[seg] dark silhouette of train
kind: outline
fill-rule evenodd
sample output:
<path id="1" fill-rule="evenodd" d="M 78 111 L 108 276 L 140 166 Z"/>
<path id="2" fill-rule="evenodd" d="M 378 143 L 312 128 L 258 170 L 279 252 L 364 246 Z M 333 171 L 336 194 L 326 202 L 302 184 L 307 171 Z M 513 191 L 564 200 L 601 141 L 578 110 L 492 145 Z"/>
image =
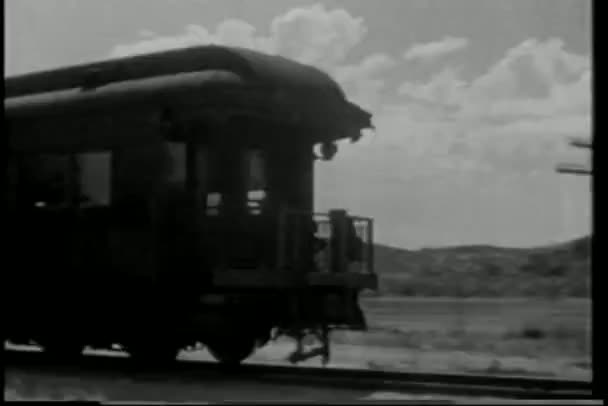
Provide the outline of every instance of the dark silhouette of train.
<path id="1" fill-rule="evenodd" d="M 119 345 L 133 357 L 157 362 L 175 358 L 179 351 L 203 344 L 218 361 L 236 365 L 270 340 L 285 334 L 299 343 L 290 360 L 294 362 L 317 355 L 329 359 L 328 334 L 332 328 L 363 329 L 367 328 L 358 300 L 361 290 L 378 288 L 373 266 L 372 221 L 335 209 L 326 214 L 313 212 L 314 160 L 333 158 L 339 140 L 357 141 L 365 128 L 372 128 L 371 115 L 347 100 L 342 90 L 328 75 L 314 68 L 279 57 L 233 47 L 204 46 L 112 60 L 5 78 L 5 140 L 7 144 L 8 211 L 3 291 L 6 305 L 6 338 L 15 343 L 36 343 L 51 355 L 76 356 L 86 347 L 103 349 Z M 302 343 L 306 334 L 315 336 L 322 345 L 306 350 Z"/>

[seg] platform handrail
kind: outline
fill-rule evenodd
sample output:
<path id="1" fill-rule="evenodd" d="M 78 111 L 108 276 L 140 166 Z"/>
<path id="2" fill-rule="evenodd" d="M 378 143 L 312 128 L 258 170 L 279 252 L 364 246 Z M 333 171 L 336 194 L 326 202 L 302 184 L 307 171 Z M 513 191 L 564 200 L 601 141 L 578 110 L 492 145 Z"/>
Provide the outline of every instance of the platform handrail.
<path id="1" fill-rule="evenodd" d="M 350 272 L 354 270 L 360 273 L 375 274 L 374 266 L 373 219 L 366 217 L 349 215 L 343 211 L 332 211 L 327 213 L 313 212 L 283 208 L 279 213 L 279 221 L 277 245 L 277 263 L 280 268 L 293 268 L 307 263 L 306 250 L 310 250 L 310 263 L 315 263 L 315 267 L 321 267 L 317 271 L 333 273 Z M 310 227 L 311 235 L 310 241 L 306 242 L 304 227 Z M 315 260 L 325 261 L 326 265 L 320 266 Z M 335 256 L 344 256 L 342 261 Z M 310 223 L 308 226 L 305 219 L 309 219 Z M 318 236 L 325 231 L 327 235 Z M 344 224 L 340 225 L 343 220 Z"/>

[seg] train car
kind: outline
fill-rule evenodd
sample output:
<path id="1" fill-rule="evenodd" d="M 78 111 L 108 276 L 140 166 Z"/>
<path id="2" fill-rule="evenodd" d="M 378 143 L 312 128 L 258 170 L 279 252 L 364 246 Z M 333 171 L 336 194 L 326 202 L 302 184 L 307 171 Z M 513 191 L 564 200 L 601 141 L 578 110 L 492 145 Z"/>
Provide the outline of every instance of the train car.
<path id="1" fill-rule="evenodd" d="M 370 114 L 348 100 L 336 82 L 320 70 L 280 57 L 234 47 L 204 46 L 105 61 L 5 78 L 5 139 L 7 146 L 8 267 L 3 268 L 8 340 L 15 343 L 36 343 L 51 355 L 76 356 L 86 347 L 108 349 L 119 345 L 133 357 L 158 362 L 174 359 L 179 351 L 204 345 L 219 362 L 237 365 L 270 340 L 283 335 L 297 340 L 292 362 L 319 355 L 329 360 L 329 332 L 333 329 L 366 329 L 366 323 L 357 298 L 363 289 L 376 290 L 378 283 L 373 267 L 373 220 L 350 215 L 344 210 L 316 213 L 313 207 L 314 161 L 333 159 L 339 139 L 357 141 L 372 124 Z M 318 337 L 319 347 L 304 349 L 305 335 Z"/>

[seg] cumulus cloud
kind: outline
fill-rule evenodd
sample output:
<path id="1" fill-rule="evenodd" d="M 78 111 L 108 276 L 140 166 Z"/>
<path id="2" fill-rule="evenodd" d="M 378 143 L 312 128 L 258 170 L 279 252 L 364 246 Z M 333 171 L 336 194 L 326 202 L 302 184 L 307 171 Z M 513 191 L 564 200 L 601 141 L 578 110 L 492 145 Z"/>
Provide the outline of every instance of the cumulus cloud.
<path id="1" fill-rule="evenodd" d="M 117 57 L 208 44 L 239 46 L 285 56 L 298 61 L 327 69 L 331 69 L 344 61 L 347 55 L 366 35 L 367 29 L 362 18 L 354 17 L 342 9 L 326 10 L 323 5 L 316 4 L 309 7 L 295 8 L 274 18 L 271 22 L 268 35 L 257 35 L 255 27 L 245 21 L 236 19 L 228 19 L 219 23 L 213 32 L 203 26 L 192 24 L 185 27 L 183 32 L 170 36 L 157 36 L 149 31 L 141 31 L 139 35 L 145 39 L 115 46 L 110 55 Z"/>
<path id="2" fill-rule="evenodd" d="M 590 70 L 590 61 L 588 57 L 571 53 L 565 50 L 563 40 L 553 39 L 543 42 L 536 39 L 529 39 L 507 51 L 504 57 L 494 65 L 483 75 L 474 80 L 471 84 L 471 97 L 483 100 L 491 100 L 522 98 L 542 99 L 548 97 L 553 87 L 573 82 Z"/>
<path id="3" fill-rule="evenodd" d="M 271 24 L 271 37 L 277 53 L 307 63 L 323 67 L 330 67 L 343 62 L 349 51 L 359 43 L 367 33 L 367 29 L 362 18 L 355 18 L 344 9 L 327 10 L 321 5 L 317 4 L 307 8 L 295 8 L 282 15 L 275 18 Z"/>
<path id="4" fill-rule="evenodd" d="M 404 82 L 399 88 L 399 93 L 414 99 L 432 103 L 439 107 L 447 105 L 458 108 L 458 118 L 465 119 L 513 120 L 519 117 L 547 117 L 577 113 L 588 114 L 591 106 L 591 79 L 590 62 L 588 57 L 571 53 L 564 49 L 562 40 L 554 39 L 542 42 L 532 38 L 507 51 L 501 60 L 494 64 L 482 75 L 468 82 L 461 79 L 457 70 L 449 67 L 431 77 L 429 81 L 421 83 Z"/>
<path id="5" fill-rule="evenodd" d="M 353 16 L 344 9 L 327 9 L 322 5 L 316 4 L 311 6 L 295 8 L 275 17 L 268 26 L 268 35 L 260 35 L 254 26 L 243 20 L 229 19 L 220 22 L 214 30 L 210 30 L 203 26 L 193 24 L 186 26 L 182 32 L 168 36 L 159 36 L 148 30 L 143 30 L 139 32 L 140 39 L 114 47 L 110 56 L 119 57 L 208 44 L 245 47 L 272 54 L 278 54 L 300 62 L 312 65 L 322 69 L 334 77 L 344 87 L 349 98 L 367 108 L 374 108 L 379 105 L 379 98 L 385 84 L 382 74 L 397 64 L 390 56 L 380 53 L 370 55 L 355 63 L 347 63 L 346 59 L 350 51 L 362 41 L 368 31 L 363 18 Z"/>
<path id="6" fill-rule="evenodd" d="M 211 32 L 203 26 L 192 24 L 185 27 L 183 32 L 170 36 L 159 36 L 150 31 L 140 31 L 140 35 L 144 39 L 115 46 L 109 54 L 113 57 L 121 57 L 142 54 L 209 44 L 238 46 L 251 48 L 269 52 L 274 52 L 274 45 L 271 38 L 255 35 L 256 29 L 250 24 L 244 21 L 236 19 L 223 20 L 217 26 L 215 32 Z"/>
<path id="7" fill-rule="evenodd" d="M 380 94 L 384 90 L 386 82 L 383 76 L 386 72 L 394 68 L 397 64 L 393 58 L 383 53 L 376 53 L 365 58 L 359 63 L 340 66 L 336 67 L 333 71 L 335 79 L 341 84 L 345 91 L 354 102 L 361 104 L 364 108 L 368 108 L 372 110 L 376 110 L 381 106 Z"/>
<path id="8" fill-rule="evenodd" d="M 462 98 L 467 84 L 463 80 L 459 79 L 459 75 L 458 70 L 449 67 L 434 75 L 427 83 L 417 83 L 405 82 L 399 87 L 398 92 L 403 95 L 407 95 L 416 100 L 433 103 L 441 105 L 456 105 L 462 102 Z"/>
<path id="9" fill-rule="evenodd" d="M 426 61 L 438 58 L 445 55 L 464 49 L 469 45 L 469 40 L 461 37 L 456 37 L 448 36 L 438 41 L 420 44 L 415 44 L 406 51 L 403 56 L 405 60 L 419 60 Z"/>
<path id="10" fill-rule="evenodd" d="M 507 176 L 532 176 L 536 174 L 552 175 L 553 169 L 558 162 L 579 161 L 580 157 L 574 159 L 566 138 L 573 136 L 589 137 L 592 131 L 591 116 L 591 74 L 589 56 L 574 54 L 565 48 L 563 41 L 556 39 L 545 41 L 529 39 L 508 50 L 477 77 L 465 81 L 461 68 L 449 66 L 440 70 L 425 81 L 403 83 L 397 88 L 402 102 L 387 109 L 376 118 L 383 139 L 388 139 L 386 150 L 393 150 L 400 144 L 408 151 L 403 153 L 409 161 L 416 162 L 416 173 L 421 167 L 439 179 L 449 179 L 452 184 L 460 182 L 471 175 L 481 183 L 485 175 L 497 181 Z"/>

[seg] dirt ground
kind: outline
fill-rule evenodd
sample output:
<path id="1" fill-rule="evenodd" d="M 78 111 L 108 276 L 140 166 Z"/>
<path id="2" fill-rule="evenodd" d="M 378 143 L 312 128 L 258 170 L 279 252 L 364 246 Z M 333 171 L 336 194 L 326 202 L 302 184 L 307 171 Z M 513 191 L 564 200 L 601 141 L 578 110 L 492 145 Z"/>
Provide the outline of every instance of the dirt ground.
<path id="1" fill-rule="evenodd" d="M 429 299 L 376 298 L 362 300 L 369 327 L 368 332 L 333 332 L 332 337 L 332 360 L 330 367 L 359 367 L 383 370 L 432 371 L 535 375 L 587 379 L 591 379 L 590 324 L 590 301 L 576 299 L 548 300 L 514 299 Z M 282 363 L 294 346 L 290 340 L 281 340 L 260 349 L 249 361 Z M 319 358 L 304 362 L 304 365 L 320 365 Z"/>

